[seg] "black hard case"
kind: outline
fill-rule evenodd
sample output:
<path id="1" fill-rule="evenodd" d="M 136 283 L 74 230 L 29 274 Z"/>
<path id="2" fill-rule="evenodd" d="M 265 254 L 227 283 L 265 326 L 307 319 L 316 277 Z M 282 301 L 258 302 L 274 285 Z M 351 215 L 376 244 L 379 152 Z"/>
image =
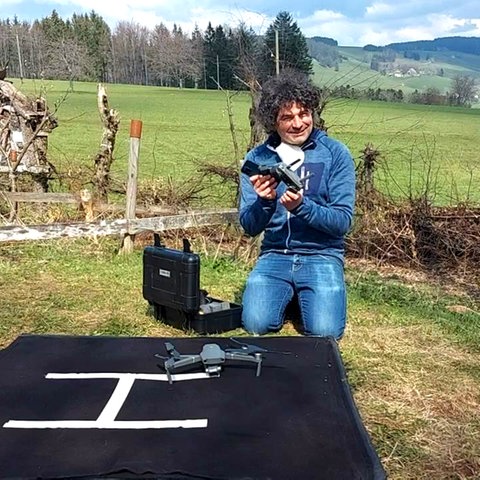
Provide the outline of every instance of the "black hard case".
<path id="1" fill-rule="evenodd" d="M 143 297 L 152 303 L 178 309 L 190 313 L 198 311 L 200 304 L 200 287 L 199 283 L 200 261 L 198 254 L 185 252 L 164 247 L 149 246 L 144 249 L 143 260 Z"/>
<path id="2" fill-rule="evenodd" d="M 149 246 L 144 249 L 143 260 L 143 296 L 153 306 L 155 318 L 177 328 L 185 330 L 192 330 L 201 334 L 219 333 L 241 327 L 242 306 L 231 302 L 229 309 L 208 313 L 203 313 L 199 311 L 202 300 L 200 290 L 200 259 L 198 254 L 172 249 L 161 246 Z M 208 301 L 219 301 L 219 300 L 207 297 Z"/>

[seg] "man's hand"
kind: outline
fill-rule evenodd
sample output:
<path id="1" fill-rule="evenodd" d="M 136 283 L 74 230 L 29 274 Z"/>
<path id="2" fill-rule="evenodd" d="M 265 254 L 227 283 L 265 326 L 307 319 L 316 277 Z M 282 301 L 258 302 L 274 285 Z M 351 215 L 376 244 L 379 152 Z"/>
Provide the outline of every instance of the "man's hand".
<path id="1" fill-rule="evenodd" d="M 274 200 L 277 195 L 275 190 L 278 184 L 274 177 L 270 175 L 253 175 L 250 179 L 255 191 L 259 197 L 269 200 Z"/>
<path id="2" fill-rule="evenodd" d="M 288 189 L 280 198 L 280 203 L 289 211 L 294 209 L 303 202 L 303 196 L 302 191 L 298 192 L 293 191 Z"/>

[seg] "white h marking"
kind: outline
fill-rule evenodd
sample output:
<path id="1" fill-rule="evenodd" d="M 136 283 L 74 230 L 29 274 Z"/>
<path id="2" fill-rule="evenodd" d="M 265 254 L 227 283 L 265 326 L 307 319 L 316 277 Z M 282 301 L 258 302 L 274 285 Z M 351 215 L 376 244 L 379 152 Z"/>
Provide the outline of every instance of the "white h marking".
<path id="1" fill-rule="evenodd" d="M 53 420 L 42 421 L 30 420 L 10 420 L 4 424 L 2 428 L 33 429 L 61 428 L 72 429 L 87 429 L 91 428 L 102 429 L 151 429 L 174 428 L 206 428 L 208 424 L 208 419 L 160 420 L 138 421 L 115 421 L 117 416 L 130 392 L 135 380 L 159 381 L 168 382 L 167 374 L 106 373 L 48 373 L 46 379 L 100 379 L 117 378 L 118 382 L 113 392 L 102 411 L 96 420 L 65 420 L 61 421 Z M 207 373 L 193 373 L 191 374 L 175 374 L 171 376 L 175 382 L 186 380 L 211 378 Z"/>

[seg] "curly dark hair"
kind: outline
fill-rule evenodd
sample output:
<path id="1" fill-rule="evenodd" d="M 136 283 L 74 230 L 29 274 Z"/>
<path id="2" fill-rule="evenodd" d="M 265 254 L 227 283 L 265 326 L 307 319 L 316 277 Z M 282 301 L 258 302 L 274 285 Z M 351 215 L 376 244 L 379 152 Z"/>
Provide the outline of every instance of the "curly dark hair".
<path id="1" fill-rule="evenodd" d="M 279 110 L 284 106 L 288 106 L 295 102 L 310 110 L 314 114 L 320 103 L 320 89 L 313 84 L 307 75 L 293 71 L 284 71 L 278 75 L 267 80 L 262 86 L 261 94 L 256 111 L 257 117 L 260 122 L 269 134 L 275 132 L 276 128 L 276 122 Z"/>

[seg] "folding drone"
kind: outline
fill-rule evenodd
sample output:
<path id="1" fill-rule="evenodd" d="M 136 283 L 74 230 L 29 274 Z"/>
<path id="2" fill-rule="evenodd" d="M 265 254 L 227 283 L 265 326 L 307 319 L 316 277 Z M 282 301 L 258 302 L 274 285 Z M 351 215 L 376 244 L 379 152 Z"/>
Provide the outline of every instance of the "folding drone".
<path id="1" fill-rule="evenodd" d="M 239 345 L 239 347 L 222 349 L 218 344 L 213 343 L 205 344 L 199 354 L 181 354 L 177 351 L 172 343 L 166 341 L 165 346 L 168 356 L 163 356 L 156 353 L 155 357 L 164 359 L 163 367 L 165 370 L 170 384 L 174 383 L 172 375 L 178 369 L 184 368 L 193 365 L 202 364 L 204 369 L 210 376 L 219 377 L 222 367 L 226 360 L 243 361 L 254 363 L 256 364 L 256 377 L 260 376 L 262 361 L 262 353 L 266 353 L 270 351 L 260 347 L 239 342 L 236 340 L 230 339 Z"/>

